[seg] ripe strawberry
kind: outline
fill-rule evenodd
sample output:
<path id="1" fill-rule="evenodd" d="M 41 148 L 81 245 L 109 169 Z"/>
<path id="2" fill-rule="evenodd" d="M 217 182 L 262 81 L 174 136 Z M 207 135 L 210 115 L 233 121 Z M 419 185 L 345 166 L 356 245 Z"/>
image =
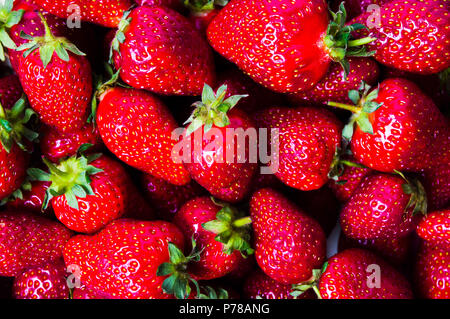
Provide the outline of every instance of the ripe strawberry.
<path id="1" fill-rule="evenodd" d="M 421 184 L 416 180 L 406 181 L 400 176 L 381 173 L 374 173 L 364 179 L 347 202 L 341 212 L 340 221 L 342 229 L 345 235 L 354 239 L 385 239 L 398 238 L 412 232 L 418 220 L 418 213 L 426 214 L 426 197 L 425 192 Z"/>
<path id="2" fill-rule="evenodd" d="M 344 129 L 343 134 L 344 138 L 351 141 L 351 149 L 354 156 L 360 163 L 373 169 L 385 172 L 391 172 L 398 170 L 416 171 L 430 166 L 432 161 L 429 147 L 436 139 L 447 124 L 443 116 L 430 98 L 422 93 L 415 84 L 407 80 L 397 78 L 385 80 L 379 85 L 379 89 L 372 90 L 369 94 L 370 86 L 362 85 L 359 92 L 355 90 L 350 91 L 349 96 L 356 106 L 330 102 L 329 105 L 343 108 L 354 112 L 349 123 Z M 356 122 L 356 129 L 352 128 Z"/>
<path id="3" fill-rule="evenodd" d="M 8 33 L 12 27 L 18 23 L 22 18 L 24 11 L 13 7 L 13 0 L 5 0 L 0 3 L 0 31 L 2 35 L 0 39 L 0 60 L 5 62 L 5 47 L 11 50 L 15 50 L 17 47 L 13 40 L 10 37 Z"/>
<path id="4" fill-rule="evenodd" d="M 421 297 L 431 299 L 450 299 L 450 271 L 448 266 L 450 263 L 450 252 L 449 248 L 435 247 L 429 244 L 423 243 L 418 254 L 417 261 L 415 268 L 415 284 Z"/>
<path id="5" fill-rule="evenodd" d="M 202 101 L 192 104 L 196 108 L 189 119 L 185 123 L 189 123 L 183 135 L 183 161 L 192 178 L 211 193 L 215 197 L 225 201 L 234 203 L 240 201 L 249 193 L 251 182 L 258 165 L 256 159 L 251 159 L 249 145 L 252 141 L 247 143 L 244 136 L 245 132 L 255 130 L 253 122 L 246 114 L 234 107 L 244 95 L 236 95 L 225 99 L 227 87 L 222 85 L 215 93 L 209 85 L 205 84 L 202 96 Z M 230 136 L 229 130 L 234 130 Z M 232 152 L 230 157 L 228 150 Z M 186 157 L 187 152 L 190 156 Z"/>
<path id="6" fill-rule="evenodd" d="M 214 84 L 214 69 L 212 52 L 206 41 L 188 20 L 180 14 L 166 7 L 155 6 L 151 7 L 141 6 L 124 15 L 112 44 L 112 56 L 116 69 L 120 71 L 120 75 L 123 81 L 135 88 L 146 89 L 160 94 L 171 95 L 200 95 L 204 83 Z"/>
<path id="7" fill-rule="evenodd" d="M 38 169 L 29 169 L 28 171 L 32 179 L 43 181 L 51 181 L 51 185 L 47 190 L 43 207 L 45 209 L 50 201 L 56 216 L 67 227 L 78 232 L 91 233 L 95 232 L 111 221 L 122 216 L 136 204 L 132 193 L 137 191 L 125 170 L 119 163 L 105 156 L 96 154 L 89 156 L 73 156 L 55 165 L 47 160 L 44 160 L 48 167 L 50 174 Z"/>
<path id="8" fill-rule="evenodd" d="M 192 279 L 199 280 L 208 280 L 222 277 L 232 271 L 238 264 L 242 258 L 241 253 L 251 254 L 254 250 L 250 248 L 248 230 L 246 226 L 251 222 L 250 218 L 242 215 L 236 209 L 225 204 L 215 203 L 208 197 L 196 197 L 184 204 L 174 217 L 173 223 L 178 226 L 183 233 L 185 238 L 193 238 L 196 242 L 198 249 L 201 250 L 199 261 L 187 265 L 187 270 Z"/>
<path id="9" fill-rule="evenodd" d="M 72 236 L 72 232 L 59 223 L 50 220 L 45 218 L 28 213 L 20 212 L 12 212 L 6 211 L 0 213 L 0 276 L 15 276 L 19 274 L 20 270 L 26 267 L 38 265 L 42 265 L 49 262 L 54 262 L 61 258 L 63 248 L 67 241 Z"/>
<path id="10" fill-rule="evenodd" d="M 140 90 L 115 87 L 107 89 L 100 95 L 96 118 L 96 122 L 100 134 L 107 148 L 125 163 L 147 173 L 176 185 L 184 185 L 190 182 L 189 172 L 180 163 L 176 163 L 172 160 L 171 153 L 176 143 L 171 137 L 172 132 L 177 128 L 177 124 L 167 108 L 158 98 L 147 92 Z"/>
<path id="11" fill-rule="evenodd" d="M 33 0 L 35 4 L 41 7 L 54 15 L 64 19 L 73 18 L 73 14 L 78 14 L 80 19 L 83 21 L 90 22 L 113 28 L 118 26 L 121 18 L 126 10 L 133 4 L 133 0 L 58 0 L 54 1 L 40 0 Z"/>
<path id="12" fill-rule="evenodd" d="M 435 246 L 450 247 L 450 209 L 444 209 L 439 211 L 435 211 L 428 214 L 422 219 L 417 228 L 417 234 L 431 245 Z"/>
<path id="13" fill-rule="evenodd" d="M 302 91 L 292 95 L 293 100 L 312 102 L 320 104 L 330 101 L 334 101 L 344 103 L 352 102 L 348 97 L 347 92 L 358 88 L 362 81 L 371 85 L 375 85 L 380 73 L 378 65 L 374 60 L 367 58 L 349 58 L 348 61 L 350 68 L 350 70 L 347 77 L 345 76 L 344 71 L 338 64 L 331 65 L 326 75 L 311 89 L 306 91 Z"/>
<path id="14" fill-rule="evenodd" d="M 193 180 L 188 184 L 182 186 L 174 185 L 162 179 L 157 178 L 149 174 L 142 174 L 142 182 L 145 194 L 149 201 L 154 205 L 157 216 L 161 219 L 171 221 L 180 208 L 189 200 L 197 196 L 205 195 L 206 191 L 195 182 Z"/>
<path id="15" fill-rule="evenodd" d="M 324 269 L 315 271 L 315 275 L 309 282 L 297 285 L 298 293 L 312 287 L 320 299 L 412 299 L 413 296 L 410 285 L 404 276 L 378 256 L 366 250 L 354 248 L 343 251 L 335 255 L 324 265 Z M 379 267 L 378 279 L 376 274 L 377 268 L 369 268 L 374 265 Z"/>
<path id="16" fill-rule="evenodd" d="M 50 125 L 63 132 L 72 132 L 82 128 L 87 118 L 88 101 L 91 97 L 92 89 L 91 69 L 87 57 L 65 38 L 54 36 L 43 15 L 39 14 L 45 27 L 45 35 L 34 37 L 27 35 L 23 35 L 29 42 L 21 45 L 17 50 L 21 51 L 26 50 L 24 55 L 20 57 L 16 71 L 22 84 L 24 91 L 29 99 L 31 107 L 37 112 L 44 123 Z"/>
<path id="17" fill-rule="evenodd" d="M 9 75 L 4 77 L 0 78 L 0 103 L 4 109 L 11 109 L 14 105 L 21 97 L 23 93 L 21 85 L 19 80 L 16 75 Z"/>
<path id="18" fill-rule="evenodd" d="M 40 144 L 42 155 L 53 162 L 57 162 L 63 158 L 75 155 L 80 147 L 84 144 L 92 144 L 90 151 L 99 151 L 102 147 L 102 141 L 97 128 L 86 123 L 80 130 L 68 133 L 63 133 L 51 127 L 45 127 L 41 129 Z"/>
<path id="19" fill-rule="evenodd" d="M 19 189 L 14 192 L 12 197 L 7 199 L 6 206 L 8 210 L 23 211 L 29 211 L 38 214 L 42 214 L 42 206 L 43 206 L 47 190 L 51 183 L 49 182 L 45 182 L 35 181 L 31 182 L 26 180 Z M 47 207 L 44 211 L 46 216 L 53 216 L 53 211 L 51 207 Z"/>
<path id="20" fill-rule="evenodd" d="M 177 227 L 171 223 L 160 221 L 139 221 L 128 219 L 120 219 L 109 224 L 98 233 L 92 236 L 78 235 L 72 238 L 66 245 L 64 251 L 64 258 L 66 265 L 78 265 L 80 269 L 80 276 L 79 280 L 93 289 L 102 291 L 114 298 L 139 298 L 143 299 L 156 298 L 170 298 L 171 296 L 163 292 L 161 287 L 165 278 L 156 275 L 157 268 L 160 264 L 169 260 L 168 245 L 169 241 L 183 250 L 184 239 L 183 235 Z"/>
<path id="21" fill-rule="evenodd" d="M 377 13 L 369 6 L 372 5 L 382 6 L 387 3 L 393 0 L 346 0 L 345 5 L 348 14 L 348 18 L 351 19 L 356 17 L 366 12 Z M 338 0 L 331 0 L 331 7 L 334 11 L 338 9 L 342 1 Z"/>
<path id="22" fill-rule="evenodd" d="M 13 294 L 16 299 L 68 299 L 69 295 L 69 288 L 66 281 L 66 274 L 64 263 L 61 261 L 56 261 L 58 262 L 45 264 L 46 265 L 28 267 L 22 271 L 15 277 L 13 289 Z"/>
<path id="23" fill-rule="evenodd" d="M 319 224 L 300 210 L 279 193 L 269 188 L 265 188 L 254 193 L 250 203 L 250 211 L 255 237 L 256 250 L 255 254 L 257 262 L 263 271 L 273 279 L 285 284 L 297 283 L 308 279 L 312 273 L 312 269 L 319 267 L 323 263 L 325 256 L 325 235 Z"/>
<path id="24" fill-rule="evenodd" d="M 309 0 L 291 1 L 287 0 L 269 1 L 247 0 L 233 0 L 213 19 L 208 28 L 207 33 L 209 41 L 213 48 L 226 58 L 234 63 L 257 82 L 273 90 L 285 93 L 295 93 L 312 88 L 327 72 L 329 66 L 332 61 L 341 63 L 347 72 L 350 68 L 344 56 L 366 56 L 370 54 L 358 46 L 374 40 L 370 38 L 353 40 L 350 35 L 351 31 L 362 27 L 362 25 L 345 26 L 346 12 L 342 5 L 338 13 L 333 14 L 333 21 L 329 22 L 327 6 L 325 0 Z"/>
<path id="25" fill-rule="evenodd" d="M 364 13 L 351 22 L 366 24 L 371 28 L 357 30 L 357 36 L 367 36 L 378 39 L 368 44 L 368 49 L 375 51 L 374 58 L 381 63 L 399 69 L 415 73 L 426 74 L 437 73 L 446 69 L 450 66 L 450 44 L 447 40 L 450 36 L 450 31 L 448 27 L 450 20 L 448 3 L 441 0 L 393 0 L 383 5 L 377 15 L 372 12 Z"/>
<path id="26" fill-rule="evenodd" d="M 274 173 L 282 182 L 291 187 L 302 190 L 311 190 L 318 189 L 324 185 L 327 181 L 329 172 L 331 171 L 336 151 L 340 143 L 341 128 L 341 124 L 334 114 L 325 109 L 314 107 L 300 107 L 296 108 L 280 107 L 272 107 L 262 111 L 253 117 L 259 120 L 258 128 L 278 129 L 279 133 L 279 156 L 272 161 L 279 164 L 270 163 L 279 169 Z"/>

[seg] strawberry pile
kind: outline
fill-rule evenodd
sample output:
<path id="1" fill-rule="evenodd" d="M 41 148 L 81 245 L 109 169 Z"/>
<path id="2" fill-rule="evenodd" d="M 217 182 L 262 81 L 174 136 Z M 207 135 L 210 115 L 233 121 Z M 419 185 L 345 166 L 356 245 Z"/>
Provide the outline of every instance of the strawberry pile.
<path id="1" fill-rule="evenodd" d="M 445 0 L 360 0 L 338 1 L 312 0 L 5 0 L 0 3 L 0 267 L 0 295 L 20 299 L 219 299 L 238 298 L 287 299 L 450 299 L 450 105 L 448 78 L 450 63 L 450 3 Z"/>

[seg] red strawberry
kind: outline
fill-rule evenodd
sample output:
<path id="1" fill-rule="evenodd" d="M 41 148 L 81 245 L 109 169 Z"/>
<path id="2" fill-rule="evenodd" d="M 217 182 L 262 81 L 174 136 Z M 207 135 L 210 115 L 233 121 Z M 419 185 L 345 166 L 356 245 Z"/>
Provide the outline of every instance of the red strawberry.
<path id="1" fill-rule="evenodd" d="M 307 283 L 298 285 L 299 293 L 308 288 L 308 284 L 312 286 L 320 299 L 412 299 L 413 296 L 410 285 L 404 276 L 378 256 L 366 250 L 358 249 L 349 249 L 339 253 L 334 256 L 326 263 L 321 271 L 316 272 L 316 276 Z"/>
<path id="2" fill-rule="evenodd" d="M 96 122 L 101 136 L 106 146 L 122 161 L 140 170 L 177 185 L 184 185 L 190 182 L 189 174 L 181 163 L 174 163 L 171 156 L 176 141 L 171 138 L 172 131 L 177 128 L 177 124 L 167 108 L 160 100 L 151 94 L 142 90 L 130 89 L 116 87 L 107 90 L 100 95 L 100 102 L 97 109 Z"/>
<path id="3" fill-rule="evenodd" d="M 26 267 L 38 265 L 42 265 L 49 262 L 54 262 L 61 258 L 63 248 L 67 241 L 72 236 L 72 232 L 59 223 L 28 213 L 6 211 L 0 214 L 0 276 L 15 276 L 19 274 L 20 270 Z"/>
<path id="4" fill-rule="evenodd" d="M 308 279 L 311 275 L 314 268 L 320 267 L 325 259 L 326 240 L 325 235 L 319 224 L 300 210 L 279 193 L 266 187 L 254 193 L 250 203 L 250 212 L 255 235 L 255 243 L 256 247 L 255 256 L 260 267 L 270 277 L 284 284 L 298 283 Z"/>
<path id="5" fill-rule="evenodd" d="M 373 8 L 377 7 L 370 7 L 370 5 L 375 5 L 379 7 L 393 0 L 346 0 L 345 5 L 348 14 L 348 18 L 351 19 L 360 15 L 366 12 L 376 13 Z M 342 1 L 338 0 L 331 0 L 331 7 L 334 11 L 338 9 Z"/>
<path id="6" fill-rule="evenodd" d="M 356 106 L 332 102 L 327 104 L 350 110 L 353 114 L 348 125 L 343 129 L 343 134 L 346 139 L 351 139 L 351 149 L 354 156 L 360 163 L 373 169 L 385 172 L 392 172 L 396 170 L 403 170 L 416 171 L 430 166 L 432 161 L 429 147 L 436 139 L 447 124 L 443 116 L 430 98 L 422 93 L 420 89 L 413 83 L 407 80 L 397 78 L 384 80 L 378 88 L 369 92 L 370 87 L 366 85 L 361 86 L 360 91 L 351 91 L 349 95 Z M 357 123 L 355 131 L 352 127 Z"/>
<path id="7" fill-rule="evenodd" d="M 450 271 L 448 266 L 450 263 L 450 252 L 449 248 L 435 247 L 424 243 L 419 252 L 415 269 L 415 283 L 421 297 L 431 299 L 450 299 Z"/>
<path id="8" fill-rule="evenodd" d="M 280 107 L 272 107 L 261 111 L 261 112 L 254 116 L 259 120 L 258 128 L 278 129 L 279 133 L 279 158 L 275 158 L 271 165 L 279 168 L 274 173 L 282 182 L 291 187 L 302 190 L 311 190 L 318 189 L 324 185 L 328 179 L 328 175 L 331 170 L 335 154 L 340 142 L 341 128 L 341 124 L 334 114 L 325 109 L 314 107 L 300 107 L 296 108 Z M 278 161 L 278 165 L 274 164 Z"/>
<path id="9" fill-rule="evenodd" d="M 23 93 L 21 85 L 19 80 L 16 75 L 9 75 L 4 77 L 0 78 L 0 104 L 6 109 L 11 109 L 14 105 L 21 97 Z"/>
<path id="10" fill-rule="evenodd" d="M 371 85 L 376 84 L 380 72 L 377 63 L 371 59 L 367 58 L 349 58 L 348 62 L 350 66 L 350 70 L 347 77 L 345 77 L 344 70 L 337 64 L 331 65 L 326 75 L 310 90 L 299 92 L 293 95 L 294 100 L 313 102 L 318 104 L 333 101 L 345 103 L 351 102 L 348 96 L 348 91 L 358 88 L 362 81 Z"/>
<path id="11" fill-rule="evenodd" d="M 242 258 L 241 253 L 253 254 L 253 249 L 250 248 L 248 230 L 244 226 L 251 222 L 250 218 L 240 215 L 236 209 L 226 205 L 222 206 L 214 202 L 208 197 L 196 197 L 183 205 L 174 218 L 173 223 L 181 229 L 186 238 L 193 238 L 196 242 L 198 249 L 201 250 L 199 262 L 188 264 L 187 270 L 193 279 L 198 280 L 208 280 L 222 277 L 232 271 L 239 263 Z"/>
<path id="12" fill-rule="evenodd" d="M 257 161 L 250 158 L 250 142 L 246 142 L 244 136 L 244 146 L 240 137 L 248 131 L 255 130 L 253 122 L 246 114 L 234 107 L 244 95 L 236 95 L 225 99 L 227 87 L 222 85 L 215 93 L 206 83 L 202 95 L 202 101 L 193 104 L 196 108 L 186 123 L 190 123 L 183 134 L 183 146 L 190 146 L 185 152 L 190 152 L 190 157 L 186 157 L 183 149 L 183 161 L 192 178 L 211 193 L 215 197 L 233 203 L 241 201 L 249 192 L 253 176 L 257 168 Z M 229 130 L 235 130 L 233 135 L 228 135 Z M 230 158 L 229 149 L 233 153 Z M 214 145 L 213 150 L 210 145 Z"/>
<path id="13" fill-rule="evenodd" d="M 61 18 L 67 19 L 68 18 L 73 18 L 74 14 L 78 14 L 79 18 L 83 21 L 95 23 L 107 27 L 118 27 L 121 18 L 126 10 L 133 4 L 133 0 L 58 0 L 54 1 L 40 0 L 33 0 L 35 4 L 40 6 L 49 12 Z"/>
<path id="14" fill-rule="evenodd" d="M 139 298 L 143 299 L 156 298 L 170 298 L 170 296 L 164 293 L 161 286 L 165 278 L 156 275 L 157 268 L 160 264 L 169 260 L 168 245 L 169 241 L 183 250 L 184 238 L 179 229 L 171 223 L 159 221 L 151 221 L 145 222 L 128 219 L 121 219 L 112 222 L 95 235 L 91 236 L 79 235 L 72 238 L 64 248 L 64 258 L 66 265 L 79 265 L 81 275 L 79 280 L 93 289 L 102 291 L 114 298 Z"/>
<path id="15" fill-rule="evenodd" d="M 450 248 L 450 209 L 443 209 L 445 210 L 435 211 L 430 213 L 422 219 L 417 228 L 417 234 L 429 243 L 435 246 L 440 246 Z"/>
<path id="16" fill-rule="evenodd" d="M 66 274 L 64 263 L 60 261 L 38 266 L 28 267 L 15 277 L 13 291 L 14 297 L 17 299 L 68 299 L 69 295 L 69 288 L 66 281 L 67 272 Z"/>
<path id="17" fill-rule="evenodd" d="M 44 156 L 53 162 L 57 162 L 63 158 L 75 155 L 80 147 L 84 144 L 92 144 L 90 151 L 100 151 L 103 143 L 96 127 L 95 128 L 91 125 L 87 124 L 79 130 L 68 133 L 62 133 L 51 127 L 46 127 L 41 129 L 40 144 L 41 151 Z"/>
<path id="18" fill-rule="evenodd" d="M 16 190 L 13 197 L 8 199 L 7 203 L 6 203 L 8 210 L 25 211 L 29 211 L 34 213 L 41 214 L 47 190 L 51 183 L 47 182 L 33 181 L 34 182 L 25 181 L 22 185 L 20 191 Z M 53 215 L 53 211 L 51 207 L 47 207 L 44 211 L 46 215 L 50 216 Z"/>
<path id="19" fill-rule="evenodd" d="M 348 73 L 349 65 L 345 60 L 345 56 L 368 56 L 367 52 L 357 46 L 373 40 L 369 39 L 352 40 L 349 36 L 351 31 L 363 26 L 356 25 L 349 27 L 345 27 L 346 14 L 343 5 L 338 13 L 334 14 L 334 21 L 329 21 L 327 6 L 325 0 L 304 0 L 296 1 L 284 0 L 270 1 L 248 0 L 232 0 L 213 20 L 210 24 L 207 31 L 209 41 L 215 50 L 234 63 L 257 82 L 276 91 L 284 93 L 295 93 L 312 88 L 327 72 L 329 66 L 332 61 L 340 62 Z"/>
<path id="20" fill-rule="evenodd" d="M 142 181 L 144 192 L 146 196 L 155 208 L 158 218 L 165 220 L 171 221 L 173 217 L 179 210 L 183 204 L 194 197 L 203 195 L 207 192 L 196 183 L 197 182 L 192 181 L 188 184 L 181 186 L 174 185 L 162 179 L 157 178 L 149 174 L 142 174 Z"/>
<path id="21" fill-rule="evenodd" d="M 71 43 L 65 38 L 55 37 L 43 16 L 39 14 L 45 27 L 45 36 L 33 37 L 29 35 L 23 35 L 29 42 L 21 45 L 17 50 L 21 51 L 26 50 L 19 60 L 16 71 L 22 84 L 24 91 L 29 99 L 31 107 L 37 112 L 44 123 L 52 126 L 63 132 L 72 132 L 82 128 L 87 118 L 88 103 L 92 92 L 91 68 L 87 58 Z"/>
<path id="22" fill-rule="evenodd" d="M 449 7 L 445 0 L 394 0 L 383 5 L 377 15 L 372 12 L 365 13 L 351 22 L 368 25 L 369 29 L 358 29 L 358 36 L 368 36 L 378 39 L 368 45 L 368 49 L 376 51 L 374 57 L 378 62 L 395 68 L 411 72 L 425 74 L 437 73 L 446 69 L 450 66 L 450 44 L 448 40 L 450 33 L 448 26 L 450 24 Z"/>
<path id="23" fill-rule="evenodd" d="M 414 230 L 415 225 L 418 221 L 418 213 L 426 213 L 426 196 L 423 188 L 418 180 L 405 181 L 402 177 L 394 175 L 379 173 L 374 173 L 364 179 L 344 206 L 341 212 L 340 221 L 342 229 L 345 235 L 354 239 L 385 239 L 398 238 L 407 234 Z"/>
<path id="24" fill-rule="evenodd" d="M 91 233 L 95 232 L 111 221 L 122 216 L 136 204 L 133 193 L 137 191 L 125 170 L 119 163 L 105 156 L 98 155 L 85 156 L 74 156 L 62 161 L 57 166 L 46 160 L 50 174 L 38 169 L 29 169 L 28 171 L 32 179 L 44 181 L 51 181 L 51 185 L 47 190 L 46 198 L 43 207 L 45 208 L 50 201 L 56 216 L 67 227 L 78 232 Z"/>
<path id="25" fill-rule="evenodd" d="M 149 90 L 159 94 L 174 95 L 200 95 L 204 83 L 214 84 L 214 69 L 212 53 L 206 41 L 188 20 L 180 14 L 166 7 L 155 6 L 151 7 L 143 6 L 132 10 L 129 14 L 126 14 L 121 22 L 114 39 L 111 44 L 114 64 L 124 82 L 136 88 Z"/>

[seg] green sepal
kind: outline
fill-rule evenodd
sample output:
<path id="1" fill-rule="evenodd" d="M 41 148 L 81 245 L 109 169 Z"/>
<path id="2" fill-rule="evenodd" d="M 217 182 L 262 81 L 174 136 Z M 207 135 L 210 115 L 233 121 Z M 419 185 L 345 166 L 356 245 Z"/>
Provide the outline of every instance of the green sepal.
<path id="1" fill-rule="evenodd" d="M 427 202 L 427 197 L 425 189 L 419 179 L 414 176 L 410 176 L 406 177 L 401 171 L 394 170 L 395 173 L 404 179 L 406 183 L 402 185 L 402 189 L 405 194 L 410 195 L 410 198 L 405 208 L 404 213 L 405 213 L 404 217 L 407 218 L 407 213 L 412 207 L 412 216 L 419 215 L 417 214 L 427 215 L 427 209 L 428 211 Z"/>
<path id="2" fill-rule="evenodd" d="M 208 12 L 213 10 L 217 7 L 223 7 L 228 4 L 229 0 L 184 0 L 183 2 L 185 7 L 195 14 L 196 13 L 201 13 Z"/>
<path id="3" fill-rule="evenodd" d="M 20 22 L 25 11 L 23 10 L 12 11 L 13 7 L 13 0 L 4 0 L 0 5 L 0 60 L 5 62 L 5 47 L 9 49 L 16 49 L 17 47 L 13 40 L 11 38 L 8 33 L 9 29 Z"/>
<path id="4" fill-rule="evenodd" d="M 298 284 L 294 284 L 292 285 L 292 289 L 290 293 L 290 295 L 296 298 L 304 293 L 310 289 L 313 289 L 316 294 L 318 299 L 322 299 L 319 289 L 320 278 L 326 270 L 328 266 L 328 262 L 325 262 L 322 267 L 321 269 L 314 269 L 313 268 L 311 278 L 306 281 Z"/>
<path id="5" fill-rule="evenodd" d="M 197 299 L 229 299 L 229 295 L 228 291 L 222 288 L 218 288 L 217 291 L 213 288 L 210 286 L 205 286 L 200 288 L 205 292 L 201 292 L 197 297 Z"/>
<path id="6" fill-rule="evenodd" d="M 115 35 L 111 43 L 111 44 L 108 63 L 112 64 L 113 54 L 114 51 L 118 52 L 119 56 L 121 55 L 120 50 L 120 44 L 124 43 L 126 39 L 125 33 L 129 26 L 132 20 L 129 16 L 131 12 L 131 8 L 130 10 L 124 12 L 124 13 L 119 24 Z"/>

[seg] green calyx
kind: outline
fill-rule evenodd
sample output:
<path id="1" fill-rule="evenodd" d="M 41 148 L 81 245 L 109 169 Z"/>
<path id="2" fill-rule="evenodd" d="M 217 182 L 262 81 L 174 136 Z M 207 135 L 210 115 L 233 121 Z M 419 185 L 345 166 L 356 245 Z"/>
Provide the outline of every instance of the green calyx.
<path id="1" fill-rule="evenodd" d="M 15 142 L 22 150 L 26 151 L 26 145 L 22 143 L 24 138 L 31 142 L 35 141 L 38 137 L 38 133 L 34 132 L 26 126 L 30 121 L 32 117 L 37 114 L 30 108 L 27 108 L 26 97 L 22 96 L 11 109 L 4 109 L 0 103 L 0 142 L 4 149 L 9 153 Z"/>
<path id="2" fill-rule="evenodd" d="M 237 104 L 241 98 L 247 97 L 249 95 L 237 95 L 231 96 L 225 99 L 227 88 L 226 84 L 219 87 L 216 92 L 207 84 L 205 82 L 202 94 L 202 101 L 195 102 L 192 106 L 196 108 L 195 109 L 184 125 L 189 124 L 186 130 L 186 137 L 204 125 L 204 133 L 208 132 L 214 124 L 216 127 L 225 127 L 229 125 L 230 121 L 226 113 Z"/>
<path id="3" fill-rule="evenodd" d="M 8 31 L 11 27 L 19 23 L 24 13 L 24 10 L 12 11 L 13 7 L 13 0 L 4 0 L 0 5 L 0 60 L 5 62 L 5 51 L 4 47 L 15 50 L 17 47 L 13 40 L 9 37 Z"/>
<path id="4" fill-rule="evenodd" d="M 63 37 L 56 37 L 52 34 L 51 30 L 42 14 L 38 13 L 41 19 L 45 29 L 45 36 L 33 37 L 23 32 L 19 35 L 24 39 L 29 40 L 29 42 L 25 43 L 16 49 L 18 51 L 25 51 L 23 55 L 25 58 L 31 53 L 37 49 L 39 49 L 40 58 L 45 69 L 52 59 L 54 52 L 62 61 L 68 62 L 70 58 L 68 51 L 76 55 L 85 56 L 85 54 L 78 49 L 75 45 L 69 42 L 70 41 Z"/>
<path id="5" fill-rule="evenodd" d="M 366 168 L 366 166 L 343 159 L 344 155 L 350 155 L 352 154 L 345 144 L 344 140 L 344 148 L 337 147 L 335 153 L 328 176 L 328 178 L 334 180 L 338 184 L 344 184 L 348 181 L 344 180 L 338 180 L 344 174 L 345 167 L 349 167 Z"/>
<path id="6" fill-rule="evenodd" d="M 169 258 L 169 262 L 162 263 L 158 268 L 156 275 L 159 276 L 169 276 L 163 281 L 162 288 L 165 293 L 173 295 L 178 299 L 184 299 L 188 298 L 192 290 L 191 285 L 192 283 L 196 288 L 197 296 L 200 296 L 200 287 L 197 281 L 191 278 L 188 272 L 188 265 L 193 262 L 198 262 L 202 251 L 197 246 L 193 237 L 192 240 L 192 252 L 186 257 L 181 250 L 172 243 L 168 242 Z"/>
<path id="7" fill-rule="evenodd" d="M 240 251 L 243 257 L 245 257 L 254 253 L 254 249 L 250 246 L 250 225 L 252 221 L 250 217 L 245 215 L 239 210 L 224 203 L 219 203 L 213 199 L 216 205 L 223 207 L 216 213 L 216 219 L 203 224 L 202 227 L 206 230 L 216 234 L 215 240 L 223 244 L 223 252 L 229 255 L 233 253 L 236 250 Z"/>
<path id="8" fill-rule="evenodd" d="M 27 172 L 31 180 L 46 181 L 52 182 L 50 186 L 47 190 L 42 209 L 45 210 L 48 206 L 50 200 L 54 197 L 64 195 L 69 206 L 75 209 L 79 209 L 77 198 L 86 198 L 87 195 L 94 195 L 91 185 L 90 176 L 103 171 L 89 164 L 101 156 L 101 154 L 95 154 L 88 156 L 78 154 L 61 161 L 57 166 L 44 158 L 43 161 L 48 166 L 49 173 L 37 168 L 29 168 Z M 79 153 L 83 152 L 88 148 L 89 144 L 80 146 Z"/>
<path id="9" fill-rule="evenodd" d="M 427 215 L 427 197 L 425 189 L 419 180 L 415 177 L 406 177 L 402 172 L 395 170 L 394 172 L 405 180 L 406 183 L 402 185 L 402 189 L 404 193 L 410 196 L 409 202 L 405 208 L 405 218 L 407 217 L 406 213 L 412 208 L 412 217 L 418 214 Z"/>
<path id="10" fill-rule="evenodd" d="M 131 9 L 128 11 L 124 12 L 124 13 L 120 22 L 119 23 L 116 33 L 111 43 L 109 58 L 109 62 L 111 65 L 113 56 L 113 51 L 117 51 L 120 56 L 120 44 L 124 43 L 125 39 L 126 39 L 125 34 L 125 33 L 129 26 L 132 20 L 129 16 L 132 10 Z"/>
<path id="11" fill-rule="evenodd" d="M 194 13 L 201 13 L 208 12 L 213 10 L 217 7 L 224 7 L 230 1 L 226 0 L 184 0 L 184 6 Z"/>
<path id="12" fill-rule="evenodd" d="M 204 286 L 206 287 L 201 287 L 202 292 L 197 296 L 197 299 L 229 299 L 229 295 L 228 291 L 222 288 L 218 288 L 217 291 L 213 288 L 209 286 Z"/>
<path id="13" fill-rule="evenodd" d="M 363 82 L 358 90 L 351 90 L 348 95 L 350 100 L 354 103 L 354 105 L 344 104 L 345 103 L 330 102 L 326 103 L 330 106 L 341 108 L 352 112 L 353 114 L 350 119 L 348 124 L 344 128 L 342 132 L 343 137 L 346 142 L 351 140 L 354 130 L 354 124 L 356 123 L 361 130 L 366 133 L 373 134 L 373 128 L 368 116 L 384 104 L 376 102 L 379 90 L 378 88 L 370 91 L 370 86 Z"/>
<path id="14" fill-rule="evenodd" d="M 325 262 L 321 269 L 313 269 L 311 278 L 304 282 L 299 284 L 293 284 L 291 293 L 290 293 L 295 299 L 310 289 L 314 289 L 313 290 L 316 294 L 318 299 L 322 299 L 319 289 L 320 278 L 325 271 L 328 266 L 328 262 Z"/>
<path id="15" fill-rule="evenodd" d="M 326 34 L 323 40 L 323 42 L 329 50 L 329 54 L 332 60 L 341 64 L 344 70 L 345 78 L 349 73 L 349 64 L 345 57 L 365 57 L 372 56 L 376 51 L 367 52 L 364 45 L 377 39 L 369 37 L 358 39 L 354 39 L 351 34 L 354 31 L 367 28 L 365 25 L 359 24 L 346 25 L 347 14 L 343 2 L 339 5 L 339 10 L 335 13 L 330 11 L 333 20 L 329 23 Z"/>

